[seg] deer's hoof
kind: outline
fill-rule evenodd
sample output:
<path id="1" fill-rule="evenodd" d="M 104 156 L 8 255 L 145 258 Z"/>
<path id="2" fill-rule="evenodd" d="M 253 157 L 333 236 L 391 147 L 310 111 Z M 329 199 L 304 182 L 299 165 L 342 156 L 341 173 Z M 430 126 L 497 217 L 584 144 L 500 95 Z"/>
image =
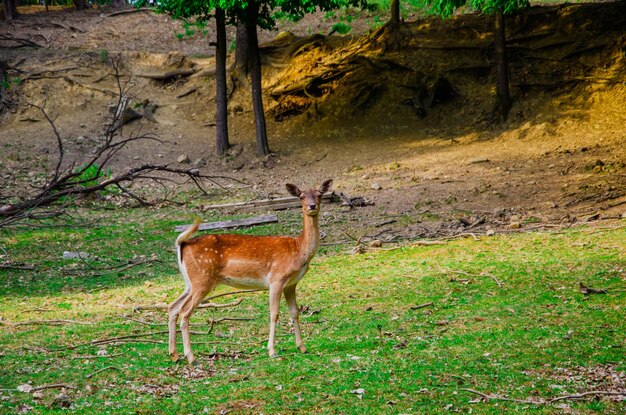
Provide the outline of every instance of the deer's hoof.
<path id="1" fill-rule="evenodd" d="M 188 356 L 186 356 L 188 363 L 188 364 L 193 366 L 197 365 L 197 363 L 194 356 L 192 355 Z"/>
<path id="2" fill-rule="evenodd" d="M 274 359 L 278 358 L 278 354 L 275 352 L 270 352 L 269 354 L 270 358 Z"/>
<path id="3" fill-rule="evenodd" d="M 298 347 L 300 348 L 299 349 L 301 353 L 307 353 L 307 348 L 303 345 Z"/>
<path id="4" fill-rule="evenodd" d="M 174 353 L 170 353 L 170 357 L 173 362 L 178 362 L 180 358 L 179 354 L 175 352 Z"/>

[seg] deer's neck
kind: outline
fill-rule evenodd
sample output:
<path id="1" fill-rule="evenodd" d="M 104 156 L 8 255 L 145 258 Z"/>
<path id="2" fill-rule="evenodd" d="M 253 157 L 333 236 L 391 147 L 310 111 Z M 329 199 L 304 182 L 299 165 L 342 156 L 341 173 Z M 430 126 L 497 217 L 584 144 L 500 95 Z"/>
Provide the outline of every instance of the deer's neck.
<path id="1" fill-rule="evenodd" d="M 320 238 L 319 231 L 318 216 L 310 216 L 304 213 L 303 225 L 303 229 L 301 234 L 298 239 L 299 240 L 300 254 L 303 263 L 308 262 L 315 254 L 319 245 Z"/>

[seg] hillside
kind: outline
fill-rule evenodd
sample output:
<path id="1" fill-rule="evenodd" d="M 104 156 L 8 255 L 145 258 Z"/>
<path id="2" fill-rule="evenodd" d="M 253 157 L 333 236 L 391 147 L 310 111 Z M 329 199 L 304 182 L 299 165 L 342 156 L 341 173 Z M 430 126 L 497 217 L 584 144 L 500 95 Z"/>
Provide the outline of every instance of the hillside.
<path id="1" fill-rule="evenodd" d="M 106 8 L 80 13 L 69 10 L 27 14 L 2 30 L 14 38 L 30 40 L 42 47 L 16 48 L 20 43 L 3 40 L 0 49 L 21 84 L 13 90 L 11 110 L 2 114 L 0 166 L 3 194 L 28 188 L 28 183 L 45 173 L 56 160 L 55 137 L 39 112 L 26 104 L 44 101 L 66 141 L 66 158 L 79 160 L 96 145 L 117 90 L 109 62 L 119 57 L 123 80 L 133 85 L 129 92 L 134 102 L 155 105 L 153 120 L 143 118 L 124 126 L 126 132 L 140 128 L 159 137 L 162 142 L 135 143 L 112 166 L 121 169 L 140 162 L 173 163 L 182 155 L 206 160 L 202 173 L 228 175 L 244 182 L 230 194 L 215 192 L 213 199 L 199 199 L 200 204 L 214 203 L 218 198 L 247 199 L 284 194 L 285 181 L 309 185 L 334 176 L 336 188 L 352 196 L 364 196 L 375 204 L 346 214 L 335 237 L 356 228 L 358 234 L 374 236 L 383 221 L 397 220 L 384 228 L 383 238 L 396 239 L 509 229 L 514 221 L 524 229 L 619 217 L 626 213 L 626 113 L 625 6 L 623 2 L 536 7 L 508 22 L 514 104 L 507 124 L 491 124 L 488 119 L 493 103 L 491 26 L 484 17 L 468 14 L 444 21 L 432 17 L 404 23 L 399 30 L 357 28 L 361 36 L 306 36 L 321 30 L 315 16 L 281 33 L 263 33 L 264 86 L 271 156 L 264 158 L 254 155 L 254 128 L 248 91 L 236 89 L 229 105 L 232 148 L 228 158 L 214 157 L 212 58 L 207 36 L 178 39 L 172 33 L 181 27 L 167 17 L 138 12 L 109 17 Z M 454 90 L 454 97 L 433 107 L 415 108 L 417 90 L 431 91 L 437 79 L 445 79 Z M 182 70 L 186 75 L 157 80 L 145 76 Z"/>

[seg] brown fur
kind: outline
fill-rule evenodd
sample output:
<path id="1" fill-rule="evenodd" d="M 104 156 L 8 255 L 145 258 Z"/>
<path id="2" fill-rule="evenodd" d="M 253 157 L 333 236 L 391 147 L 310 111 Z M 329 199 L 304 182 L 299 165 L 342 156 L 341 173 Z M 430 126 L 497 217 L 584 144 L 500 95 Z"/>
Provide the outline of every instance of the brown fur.
<path id="1" fill-rule="evenodd" d="M 312 189 L 303 192 L 293 185 L 288 183 L 287 188 L 291 194 L 300 198 L 304 220 L 303 231 L 299 237 L 274 236 L 260 237 L 228 234 L 200 236 L 190 239 L 199 226 L 199 219 L 177 238 L 179 267 L 186 281 L 186 289 L 169 307 L 169 352 L 173 359 L 177 360 L 176 343 L 176 324 L 179 314 L 185 355 L 191 364 L 194 360 L 189 335 L 189 317 L 207 294 L 220 284 L 241 288 L 269 289 L 270 293 L 270 334 L 267 348 L 271 357 L 277 356 L 274 349 L 275 328 L 278 317 L 279 302 L 281 294 L 285 295 L 294 324 L 296 343 L 302 353 L 306 351 L 301 336 L 298 320 L 298 313 L 295 290 L 296 285 L 306 272 L 310 261 L 314 256 L 319 244 L 318 217 L 322 194 L 328 190 L 333 180 L 328 180 L 322 184 L 320 190 Z"/>

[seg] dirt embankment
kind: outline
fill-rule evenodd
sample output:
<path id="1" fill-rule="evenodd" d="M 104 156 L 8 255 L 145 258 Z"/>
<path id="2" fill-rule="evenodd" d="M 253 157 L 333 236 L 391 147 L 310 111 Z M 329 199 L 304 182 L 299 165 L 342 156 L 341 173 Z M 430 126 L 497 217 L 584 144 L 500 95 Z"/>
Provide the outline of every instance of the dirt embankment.
<path id="1" fill-rule="evenodd" d="M 142 161 L 174 162 L 185 153 L 207 173 L 227 174 L 249 183 L 238 190 L 240 197 L 260 197 L 282 193 L 285 180 L 309 185 L 334 176 L 336 187 L 351 195 L 363 195 L 376 204 L 347 213 L 340 222 L 384 239 L 516 228 L 531 228 L 543 223 L 568 223 L 597 217 L 619 217 L 626 209 L 626 78 L 624 2 L 534 8 L 508 21 L 511 74 L 515 104 L 505 126 L 487 123 L 493 102 L 492 28 L 483 16 L 467 15 L 444 21 L 432 18 L 405 23 L 395 32 L 385 28 L 366 33 L 361 37 L 307 36 L 307 20 L 274 38 L 263 33 L 264 87 L 272 156 L 263 159 L 254 155 L 254 129 L 248 90 L 236 89 L 229 104 L 231 140 L 235 146 L 227 158 L 214 157 L 212 60 L 204 36 L 179 41 L 171 33 L 181 27 L 166 16 L 138 13 L 106 18 L 107 10 L 26 15 L 3 32 L 39 44 L 42 48 L 11 48 L 17 44 L 2 42 L 2 55 L 22 82 L 12 98 L 13 108 L 2 116 L 0 165 L 2 185 L 5 189 L 22 188 L 55 160 L 54 137 L 38 112 L 25 104 L 45 100 L 66 142 L 67 157 L 81 158 L 93 149 L 117 90 L 109 60 L 121 55 L 123 80 L 133 87 L 128 91 L 136 103 L 151 103 L 157 108 L 152 119 L 143 118 L 126 126 L 126 132 L 140 127 L 160 137 L 163 143 L 135 143 L 115 162 L 114 169 Z"/>

